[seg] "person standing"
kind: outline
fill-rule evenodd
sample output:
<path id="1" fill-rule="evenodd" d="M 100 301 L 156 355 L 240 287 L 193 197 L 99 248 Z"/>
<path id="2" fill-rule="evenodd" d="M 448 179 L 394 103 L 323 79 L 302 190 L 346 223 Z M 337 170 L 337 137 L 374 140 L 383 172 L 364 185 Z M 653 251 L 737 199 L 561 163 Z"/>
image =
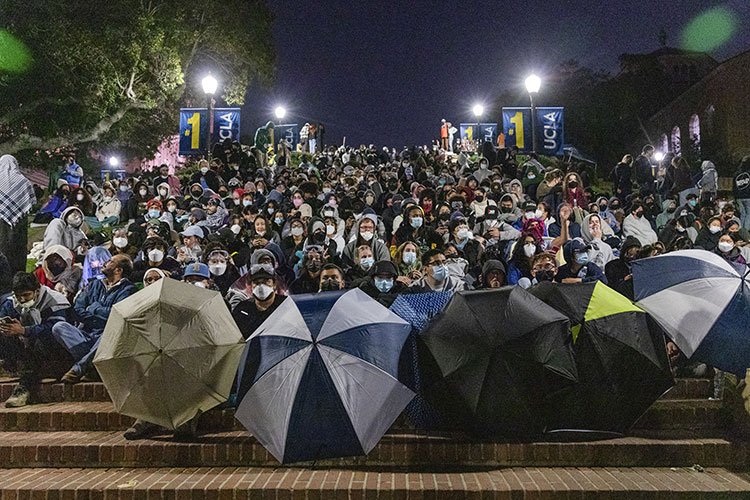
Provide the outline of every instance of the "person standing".
<path id="1" fill-rule="evenodd" d="M 650 193 L 654 193 L 655 189 L 655 179 L 651 161 L 655 150 L 653 146 L 647 143 L 642 149 L 642 153 L 635 159 L 634 166 L 636 180 L 640 187 L 640 192 L 642 196 Z"/>
<path id="2" fill-rule="evenodd" d="M 617 197 L 622 200 L 626 200 L 632 193 L 632 189 L 631 170 L 633 162 L 632 154 L 625 154 L 620 162 L 614 167 L 612 179 L 613 181 L 613 189 Z"/>
<path id="3" fill-rule="evenodd" d="M 441 149 L 448 151 L 449 147 L 448 143 L 449 139 L 449 126 L 446 120 L 442 118 L 441 123 L 440 131 Z"/>
<path id="4" fill-rule="evenodd" d="M 36 202 L 36 198 L 32 184 L 20 171 L 16 158 L 10 155 L 2 155 L 0 159 L 0 253 L 7 257 L 11 275 L 26 269 L 26 246 L 28 230 L 28 225 L 25 217 Z"/>

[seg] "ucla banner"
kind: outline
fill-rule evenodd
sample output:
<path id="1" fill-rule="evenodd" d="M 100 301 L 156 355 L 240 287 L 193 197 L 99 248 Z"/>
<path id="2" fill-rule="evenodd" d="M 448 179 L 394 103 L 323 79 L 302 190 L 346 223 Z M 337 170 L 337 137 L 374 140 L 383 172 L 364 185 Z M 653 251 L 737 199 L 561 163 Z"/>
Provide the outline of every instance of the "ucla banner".
<path id="1" fill-rule="evenodd" d="M 460 137 L 462 141 L 474 141 L 478 139 L 484 142 L 494 142 L 497 136 L 497 124 L 493 123 L 461 123 L 459 127 L 460 133 Z"/>
<path id="2" fill-rule="evenodd" d="M 206 108 L 180 108 L 179 155 L 193 155 L 204 154 L 206 150 L 207 131 L 209 126 L 208 113 Z M 233 141 L 240 141 L 240 108 L 216 108 L 214 112 L 214 121 L 213 132 L 211 141 L 212 145 L 229 138 Z"/>
<path id="3" fill-rule="evenodd" d="M 281 124 L 274 127 L 274 142 L 276 146 L 284 138 L 290 145 L 292 150 L 295 149 L 299 141 L 299 129 L 298 124 Z"/>
<path id="4" fill-rule="evenodd" d="M 536 133 L 538 153 L 550 156 L 563 156 L 564 130 L 564 107 L 540 107 L 535 109 L 536 113 Z M 532 123 L 531 109 L 527 107 L 509 107 L 502 110 L 503 127 L 506 147 L 514 147 L 523 152 L 529 152 L 533 150 Z"/>

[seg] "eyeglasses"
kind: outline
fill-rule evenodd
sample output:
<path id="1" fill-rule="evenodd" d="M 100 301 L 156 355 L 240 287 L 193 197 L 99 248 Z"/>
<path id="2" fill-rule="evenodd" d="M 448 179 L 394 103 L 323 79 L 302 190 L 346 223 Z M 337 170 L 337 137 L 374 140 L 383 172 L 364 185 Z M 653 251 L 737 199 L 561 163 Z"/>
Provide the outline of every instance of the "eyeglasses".
<path id="1" fill-rule="evenodd" d="M 267 272 L 271 274 L 274 274 L 275 270 L 272 264 L 254 264 L 250 266 L 250 273 L 251 275 L 261 271 L 263 271 Z"/>

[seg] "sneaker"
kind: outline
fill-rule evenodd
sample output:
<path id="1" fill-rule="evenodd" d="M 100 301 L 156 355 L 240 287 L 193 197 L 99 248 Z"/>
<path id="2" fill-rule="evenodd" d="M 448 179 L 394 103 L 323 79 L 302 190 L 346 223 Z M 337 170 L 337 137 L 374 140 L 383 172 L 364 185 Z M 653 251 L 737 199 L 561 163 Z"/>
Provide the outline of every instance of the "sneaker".
<path id="1" fill-rule="evenodd" d="M 125 431 L 123 435 L 126 440 L 133 440 L 142 439 L 158 433 L 159 429 L 158 425 L 139 419 L 134 422 L 132 426 Z"/>
<path id="2" fill-rule="evenodd" d="M 5 406 L 9 408 L 13 408 L 24 407 L 30 403 L 31 395 L 29 390 L 23 384 L 18 384 L 14 390 L 12 394 L 5 402 Z"/>
<path id="3" fill-rule="evenodd" d="M 66 384 L 75 384 L 81 381 L 82 376 L 76 370 L 72 368 L 62 376 L 61 381 Z"/>

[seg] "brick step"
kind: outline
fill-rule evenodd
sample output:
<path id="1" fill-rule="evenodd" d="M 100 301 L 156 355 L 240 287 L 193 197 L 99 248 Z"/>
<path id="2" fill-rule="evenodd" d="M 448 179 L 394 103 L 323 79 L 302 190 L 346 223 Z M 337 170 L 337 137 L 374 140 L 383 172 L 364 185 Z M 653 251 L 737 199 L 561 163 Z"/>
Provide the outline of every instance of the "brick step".
<path id="1" fill-rule="evenodd" d="M 705 467 L 742 467 L 748 465 L 748 443 L 732 442 L 718 438 L 694 439 L 651 439 L 631 437 L 585 442 L 480 443 L 449 436 L 392 433 L 385 436 L 367 457 L 355 457 L 318 461 L 316 465 L 349 467 L 420 466 L 430 467 L 479 466 L 506 467 L 520 466 L 527 467 L 676 467 L 700 464 Z M 278 462 L 251 436 L 244 432 L 235 431 L 200 435 L 188 441 L 177 441 L 169 434 L 138 441 L 126 441 L 120 432 L 0 432 L 0 464 L 7 468 L 50 467 L 185 467 L 278 466 Z"/>
<path id="2" fill-rule="evenodd" d="M 110 402 L 70 402 L 28 405 L 22 408 L 10 408 L 0 407 L 0 431 L 111 431 L 127 429 L 135 419 L 117 413 Z M 651 407 L 635 426 L 634 430 L 668 431 L 717 431 L 719 436 L 723 428 L 722 422 L 721 401 L 697 400 L 659 400 Z M 200 416 L 199 428 L 205 431 L 223 431 L 244 430 L 242 426 L 234 417 L 234 409 L 214 409 Z M 393 429 L 406 430 L 414 430 L 403 415 L 394 424 Z"/>
<path id="3" fill-rule="evenodd" d="M 523 498 L 528 500 L 568 498 L 647 499 L 667 498 L 674 499 L 713 498 L 730 499 L 748 499 L 750 483 L 740 475 L 723 468 L 708 468 L 700 471 L 690 468 L 549 468 L 515 468 L 461 472 L 365 471 L 336 468 L 329 469 L 269 468 L 206 468 L 144 469 L 40 469 L 0 470 L 0 498 L 73 498 L 77 500 L 135 498 L 279 498 L 294 500 L 341 498 L 376 498 L 380 500 L 424 498 L 477 499 Z"/>
<path id="4" fill-rule="evenodd" d="M 38 397 L 41 402 L 50 403 L 54 402 L 93 401 L 111 401 L 103 383 L 80 383 L 72 386 L 58 383 L 51 379 L 46 379 L 40 387 Z M 661 399 L 707 399 L 712 393 L 712 381 L 707 379 L 683 379 L 676 379 L 676 385 L 664 395 Z M 11 394 L 16 385 L 17 379 L 8 377 L 0 378 L 0 402 L 6 400 Z"/>

